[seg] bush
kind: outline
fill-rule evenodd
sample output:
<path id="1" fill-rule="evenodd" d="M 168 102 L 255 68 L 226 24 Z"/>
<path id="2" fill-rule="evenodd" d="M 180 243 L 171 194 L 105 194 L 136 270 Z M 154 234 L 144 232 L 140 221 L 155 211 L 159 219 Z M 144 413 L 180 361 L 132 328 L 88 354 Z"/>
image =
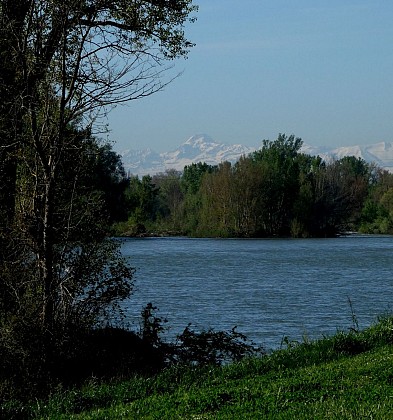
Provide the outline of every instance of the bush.
<path id="1" fill-rule="evenodd" d="M 219 365 L 230 362 L 239 361 L 244 358 L 264 354 L 264 350 L 260 347 L 255 346 L 254 343 L 248 341 L 247 337 L 238 332 L 234 326 L 229 332 L 225 331 L 214 331 L 212 328 L 205 331 L 195 332 L 191 327 L 190 323 L 181 334 L 177 336 L 177 341 L 173 348 L 173 361 L 195 365 Z"/>
<path id="2" fill-rule="evenodd" d="M 144 341 L 148 343 L 160 351 L 169 364 L 211 365 L 221 365 L 221 364 L 240 360 L 247 357 L 264 354 L 262 347 L 258 347 L 248 340 L 246 336 L 237 331 L 236 327 L 232 328 L 229 332 L 223 331 L 215 331 L 211 329 L 205 331 L 197 332 L 192 329 L 190 324 L 186 327 L 182 333 L 177 336 L 175 343 L 166 343 L 162 341 L 161 334 L 165 329 L 163 325 L 168 320 L 158 317 L 156 313 L 158 309 L 149 302 L 141 312 L 142 320 L 142 328 L 141 335 Z"/>

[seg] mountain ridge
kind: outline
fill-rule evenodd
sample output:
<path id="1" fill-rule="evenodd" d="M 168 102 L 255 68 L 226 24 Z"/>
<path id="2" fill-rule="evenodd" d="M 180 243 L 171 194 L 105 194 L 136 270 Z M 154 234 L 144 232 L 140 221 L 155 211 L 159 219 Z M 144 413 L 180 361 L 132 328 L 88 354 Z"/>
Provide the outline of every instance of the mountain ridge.
<path id="1" fill-rule="evenodd" d="M 121 152 L 120 153 L 125 170 L 130 174 L 139 176 L 152 175 L 171 169 L 182 171 L 185 166 L 193 163 L 204 162 L 210 165 L 216 165 L 225 161 L 236 162 L 241 156 L 249 154 L 259 149 L 238 144 L 228 144 L 215 142 L 208 134 L 197 134 L 190 137 L 175 150 L 167 152 L 159 153 L 149 148 L 138 150 L 128 149 Z M 312 146 L 307 144 L 303 144 L 301 151 L 311 155 L 318 155 L 325 160 L 330 160 L 335 158 L 339 159 L 345 156 L 352 156 L 359 157 L 370 163 L 373 162 L 392 173 L 393 171 L 393 143 L 383 141 L 382 142 L 365 145 L 357 145 L 334 148 Z"/>

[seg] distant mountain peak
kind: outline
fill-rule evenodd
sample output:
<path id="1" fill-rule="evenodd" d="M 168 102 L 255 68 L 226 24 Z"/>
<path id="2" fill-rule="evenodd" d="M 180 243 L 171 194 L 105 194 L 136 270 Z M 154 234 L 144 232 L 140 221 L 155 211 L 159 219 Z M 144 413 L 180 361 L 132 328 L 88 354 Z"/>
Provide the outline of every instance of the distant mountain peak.
<path id="1" fill-rule="evenodd" d="M 185 145 L 190 145 L 194 147 L 199 145 L 208 144 L 216 144 L 210 136 L 206 134 L 197 134 L 193 136 L 192 136 L 182 144 Z"/>
<path id="2" fill-rule="evenodd" d="M 243 155 L 248 155 L 257 149 L 237 144 L 232 145 L 221 143 L 217 143 L 208 134 L 197 134 L 190 137 L 176 149 L 170 152 L 158 153 L 151 149 L 137 150 L 128 149 L 120 153 L 125 170 L 134 175 L 142 176 L 148 174 L 152 175 L 170 169 L 174 169 L 179 171 L 183 171 L 184 167 L 193 163 L 204 162 L 210 165 L 216 165 L 222 162 L 227 161 L 234 163 Z M 347 146 L 331 149 L 303 144 L 301 152 L 312 155 L 320 155 L 324 160 L 339 159 L 345 156 L 352 156 L 359 157 L 369 162 L 374 162 L 379 166 L 393 172 L 393 145 L 389 142 L 383 141 L 375 144 Z"/>
<path id="3" fill-rule="evenodd" d="M 123 164 L 125 169 L 132 174 L 141 176 L 149 174 L 152 175 L 170 169 L 175 169 L 183 172 L 184 167 L 193 163 L 204 162 L 211 165 L 216 165 L 224 161 L 236 162 L 242 155 L 246 155 L 256 150 L 252 148 L 240 145 L 231 145 L 215 142 L 208 134 L 197 134 L 189 138 L 176 149 L 170 152 L 156 153 L 150 149 L 140 150 L 126 150 L 121 153 Z"/>

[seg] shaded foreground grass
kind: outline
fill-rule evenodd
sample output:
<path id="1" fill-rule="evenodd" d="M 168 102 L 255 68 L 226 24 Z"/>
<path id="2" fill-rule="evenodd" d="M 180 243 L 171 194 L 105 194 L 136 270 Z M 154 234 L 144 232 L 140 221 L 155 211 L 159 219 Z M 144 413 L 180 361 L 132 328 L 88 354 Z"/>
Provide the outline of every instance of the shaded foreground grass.
<path id="1" fill-rule="evenodd" d="M 55 394 L 48 402 L 36 402 L 27 407 L 9 402 L 2 410 L 3 418 L 82 419 L 280 419 L 306 418 L 311 419 L 327 418 L 348 419 L 370 418 L 375 419 L 393 419 L 393 318 L 385 318 L 364 331 L 338 332 L 332 337 L 310 342 L 289 345 L 287 349 L 275 351 L 267 356 L 249 359 L 223 367 L 197 367 L 175 366 L 164 371 L 155 377 L 147 378 L 138 377 L 122 383 L 97 385 L 93 381 L 82 389 Z"/>

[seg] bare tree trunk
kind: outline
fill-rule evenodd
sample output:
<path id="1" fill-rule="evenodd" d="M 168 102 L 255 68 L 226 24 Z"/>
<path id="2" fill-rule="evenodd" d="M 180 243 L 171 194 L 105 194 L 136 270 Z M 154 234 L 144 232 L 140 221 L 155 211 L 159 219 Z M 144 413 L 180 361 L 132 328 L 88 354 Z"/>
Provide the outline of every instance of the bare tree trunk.
<path id="1" fill-rule="evenodd" d="M 55 288 L 55 282 L 53 269 L 54 263 L 54 245 L 53 222 L 53 198 L 54 182 L 52 179 L 48 179 L 45 184 L 45 194 L 43 214 L 42 233 L 42 249 L 39 262 L 41 264 L 42 276 L 41 280 L 44 287 L 43 308 L 43 328 L 51 330 L 54 322 Z"/>

